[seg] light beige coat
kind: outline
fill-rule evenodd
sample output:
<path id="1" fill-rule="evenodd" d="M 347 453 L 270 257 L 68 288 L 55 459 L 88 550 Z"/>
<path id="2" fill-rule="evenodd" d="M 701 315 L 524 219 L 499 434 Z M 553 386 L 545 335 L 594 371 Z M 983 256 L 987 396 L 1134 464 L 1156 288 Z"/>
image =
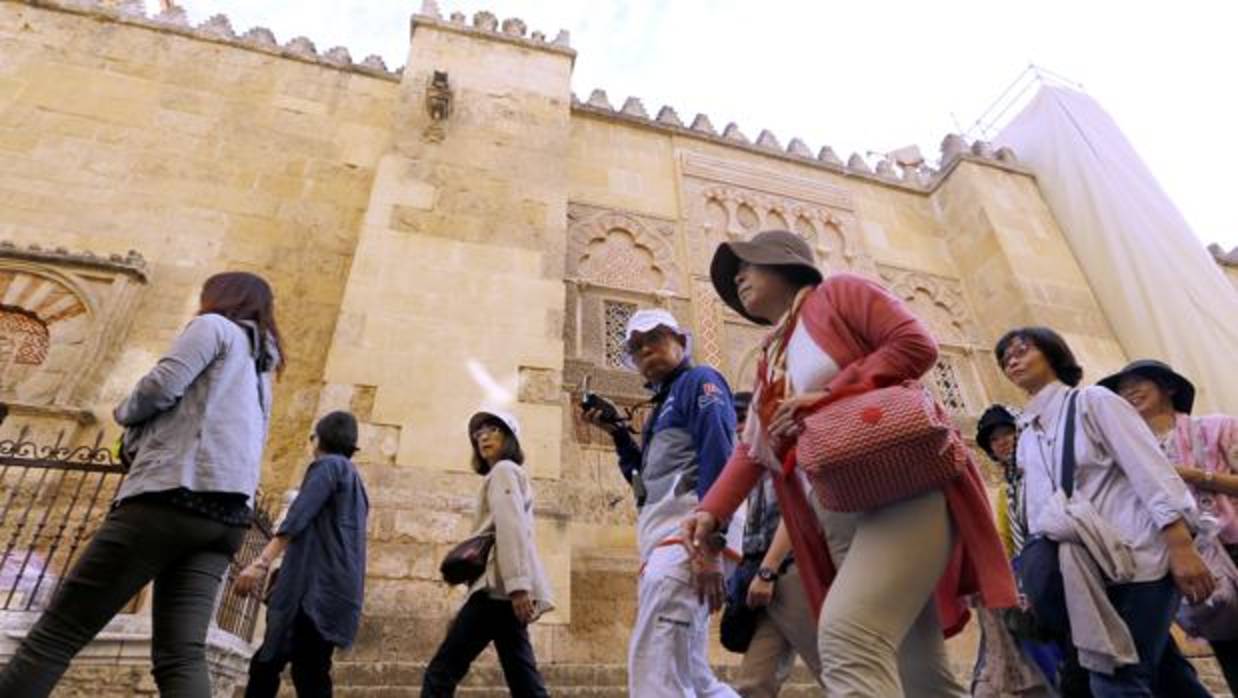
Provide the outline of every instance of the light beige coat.
<path id="1" fill-rule="evenodd" d="M 473 529 L 473 536 L 493 530 L 496 540 L 485 574 L 470 588 L 470 595 L 484 590 L 494 598 L 507 598 L 515 591 L 527 591 L 534 600 L 536 608 L 535 619 L 554 608 L 551 590 L 538 554 L 535 538 L 532 485 L 524 468 L 513 462 L 505 460 L 495 464 L 485 478 L 480 491 Z"/>

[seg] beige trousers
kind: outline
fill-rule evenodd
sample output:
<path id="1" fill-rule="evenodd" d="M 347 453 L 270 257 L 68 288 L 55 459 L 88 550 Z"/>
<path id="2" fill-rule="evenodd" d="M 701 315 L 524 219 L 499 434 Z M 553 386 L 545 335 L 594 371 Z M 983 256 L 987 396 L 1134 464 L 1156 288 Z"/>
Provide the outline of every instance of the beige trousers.
<path id="1" fill-rule="evenodd" d="M 744 698 L 775 698 L 792 670 L 796 655 L 800 656 L 816 677 L 820 677 L 821 668 L 817 645 L 817 632 L 810 607 L 796 566 L 792 564 L 776 583 L 771 602 L 759 616 L 756 629 L 747 652 L 743 656 L 738 675 L 733 687 Z"/>
<path id="2" fill-rule="evenodd" d="M 935 587 L 948 561 L 953 534 L 943 493 L 935 491 L 876 510 L 857 514 L 825 512 L 823 518 L 833 560 L 839 569 L 823 606 L 818 629 L 818 646 L 821 657 L 822 682 L 831 698 L 962 698 L 967 693 L 951 671 L 933 597 Z"/>

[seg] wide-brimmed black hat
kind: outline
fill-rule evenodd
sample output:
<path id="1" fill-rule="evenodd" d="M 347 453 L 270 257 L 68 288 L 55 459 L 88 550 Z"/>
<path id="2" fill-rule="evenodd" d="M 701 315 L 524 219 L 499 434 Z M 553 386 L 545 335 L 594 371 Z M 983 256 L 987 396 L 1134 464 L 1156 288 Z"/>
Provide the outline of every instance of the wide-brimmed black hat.
<path id="1" fill-rule="evenodd" d="M 718 247 L 711 262 L 710 273 L 715 290 L 728 306 L 754 323 L 768 325 L 772 322 L 749 315 L 739 298 L 735 277 L 742 262 L 767 266 L 794 267 L 802 269 L 815 279 L 814 283 L 820 283 L 824 278 L 816 265 L 813 251 L 806 241 L 794 233 L 783 230 L 771 230 L 758 233 L 747 241 L 725 242 Z"/>
<path id="2" fill-rule="evenodd" d="M 1148 378 L 1170 387 L 1172 394 L 1171 399 L 1175 411 L 1188 414 L 1192 411 L 1196 392 L 1194 385 L 1187 379 L 1174 371 L 1168 364 L 1156 360 L 1145 359 L 1132 362 L 1118 372 L 1101 380 L 1097 384 L 1116 393 L 1123 378 L 1133 375 Z"/>
<path id="3" fill-rule="evenodd" d="M 1015 416 L 1009 409 L 1002 405 L 993 405 L 986 409 L 980 418 L 977 425 L 976 443 L 983 450 L 992 457 L 991 440 L 993 431 L 1002 426 L 1017 428 L 1017 420 Z"/>

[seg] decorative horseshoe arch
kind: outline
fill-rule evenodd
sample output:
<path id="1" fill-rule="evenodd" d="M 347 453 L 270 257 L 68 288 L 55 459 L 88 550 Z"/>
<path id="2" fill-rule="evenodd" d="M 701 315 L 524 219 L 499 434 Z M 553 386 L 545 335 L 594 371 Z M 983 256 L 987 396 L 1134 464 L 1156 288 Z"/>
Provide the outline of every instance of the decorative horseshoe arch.
<path id="1" fill-rule="evenodd" d="M 596 284 L 644 293 L 670 292 L 681 293 L 680 275 L 671 242 L 651 229 L 647 224 L 632 216 L 614 212 L 603 212 L 585 219 L 572 227 L 568 249 L 568 275 Z"/>

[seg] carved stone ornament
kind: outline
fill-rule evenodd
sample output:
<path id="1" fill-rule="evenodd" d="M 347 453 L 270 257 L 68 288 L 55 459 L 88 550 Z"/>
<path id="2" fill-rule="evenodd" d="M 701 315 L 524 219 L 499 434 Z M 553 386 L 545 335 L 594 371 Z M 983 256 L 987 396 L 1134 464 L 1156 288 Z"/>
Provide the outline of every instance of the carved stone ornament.
<path id="1" fill-rule="evenodd" d="M 910 305 L 914 313 L 927 323 L 937 339 L 945 344 L 967 347 L 979 346 L 977 327 L 964 294 L 961 281 L 924 272 L 883 265 L 878 265 L 881 278 L 892 291 Z"/>
<path id="2" fill-rule="evenodd" d="M 796 232 L 813 246 L 819 263 L 825 270 L 849 269 L 867 273 L 871 270 L 871 261 L 863 249 L 857 229 L 851 196 L 847 190 L 821 181 L 693 153 L 684 153 L 682 161 L 684 208 L 686 212 L 692 274 L 707 276 L 709 262 L 718 245 L 723 242 L 745 239 L 762 230 L 781 229 Z"/>
<path id="3" fill-rule="evenodd" d="M 662 292 L 681 294 L 681 272 L 675 259 L 672 237 L 673 229 L 671 222 L 578 204 L 569 204 L 569 236 L 567 266 L 568 277 L 595 285 L 650 294 Z"/>

